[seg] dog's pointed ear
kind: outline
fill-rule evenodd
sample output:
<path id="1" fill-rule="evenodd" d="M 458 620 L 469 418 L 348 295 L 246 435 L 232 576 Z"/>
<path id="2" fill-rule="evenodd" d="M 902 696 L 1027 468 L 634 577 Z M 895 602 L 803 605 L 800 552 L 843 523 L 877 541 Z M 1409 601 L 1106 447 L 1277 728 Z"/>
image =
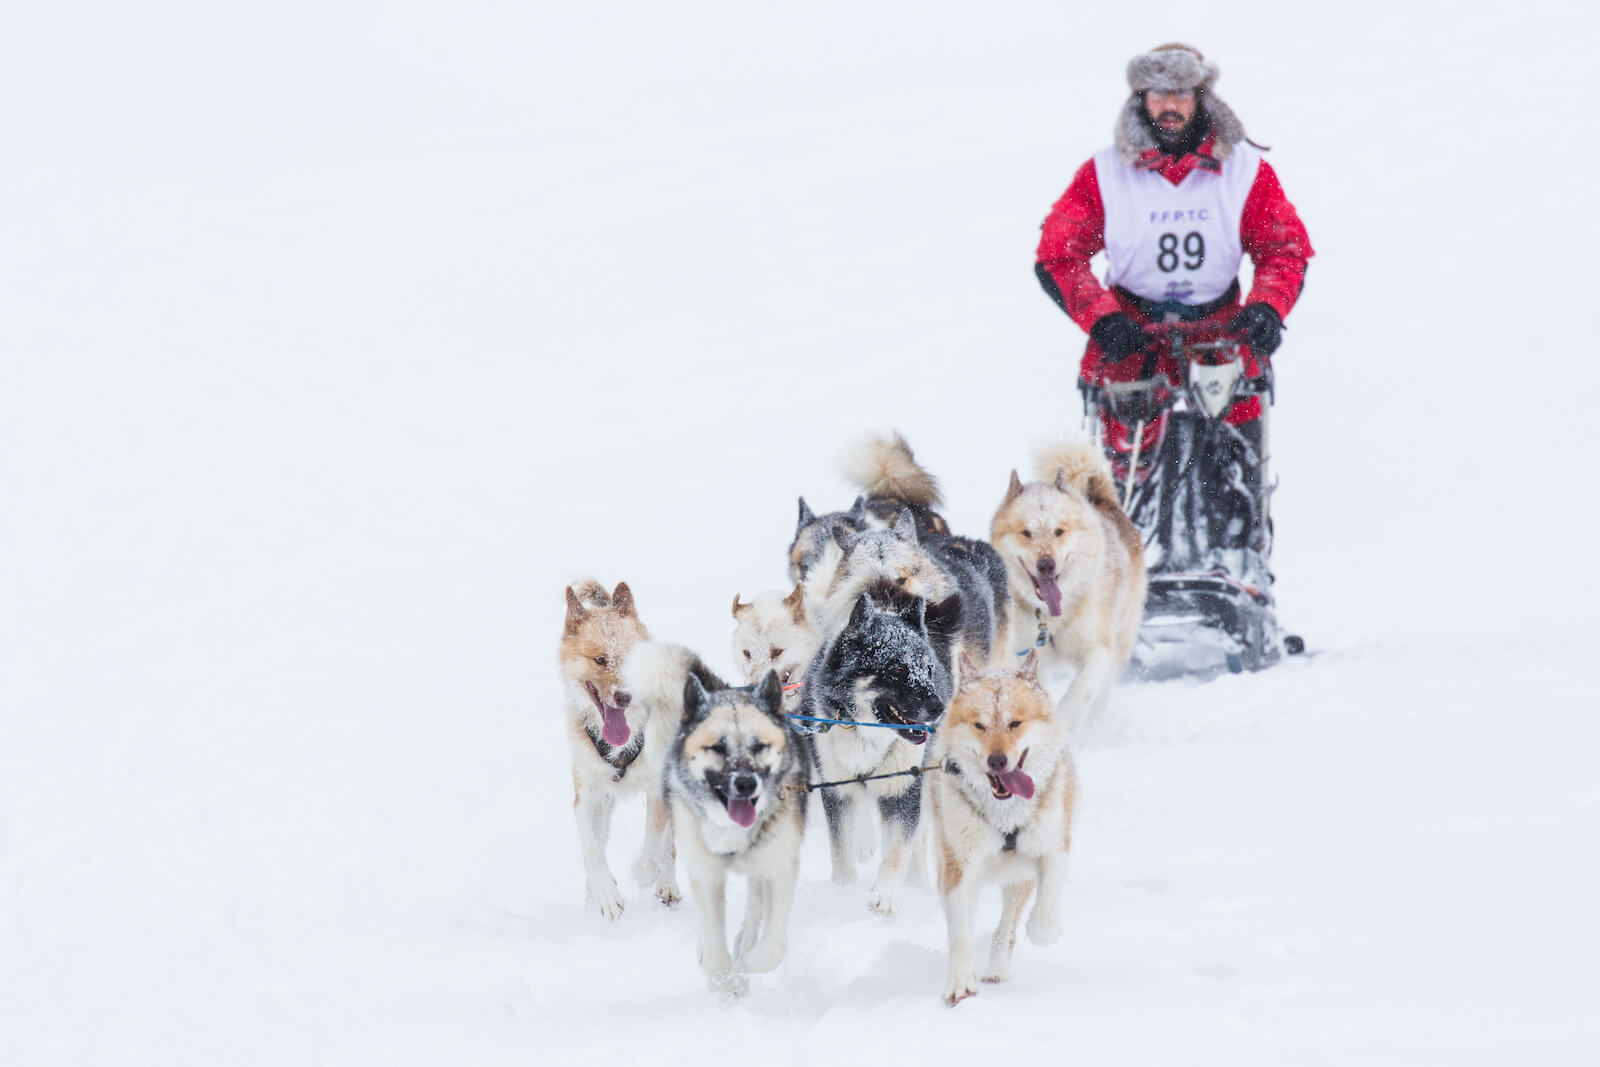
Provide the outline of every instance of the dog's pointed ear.
<path id="1" fill-rule="evenodd" d="M 834 524 L 831 528 L 831 533 L 834 540 L 847 556 L 852 550 L 860 539 L 861 535 L 847 528 L 841 524 Z"/>
<path id="2" fill-rule="evenodd" d="M 761 681 L 755 688 L 755 700 L 758 706 L 769 715 L 783 722 L 784 718 L 782 707 L 782 687 L 776 670 L 769 670 Z"/>
<path id="3" fill-rule="evenodd" d="M 683 723 L 694 723 L 704 716 L 708 710 L 709 696 L 697 676 L 691 672 L 686 677 L 683 694 Z"/>
<path id="4" fill-rule="evenodd" d="M 874 607 L 870 594 L 863 593 L 855 603 L 848 621 L 847 628 L 854 628 L 860 625 L 873 613 Z"/>
<path id="5" fill-rule="evenodd" d="M 732 605 L 732 616 L 737 620 L 740 616 L 741 612 L 750 610 L 754 605 L 749 604 L 742 604 L 740 600 L 740 595 L 736 592 Z"/>
<path id="6" fill-rule="evenodd" d="M 1035 686 L 1039 686 L 1038 660 L 1038 647 L 1032 647 L 1022 656 L 1018 668 L 1018 675 L 1022 680 Z"/>
<path id="7" fill-rule="evenodd" d="M 589 612 L 579 599 L 570 585 L 565 592 L 567 609 L 565 623 L 565 631 L 568 636 L 576 634 L 580 625 L 588 617 Z"/>
<path id="8" fill-rule="evenodd" d="M 898 613 L 902 618 L 913 626 L 920 630 L 925 628 L 928 604 L 924 597 L 919 596 L 899 606 Z"/>
<path id="9" fill-rule="evenodd" d="M 929 635 L 953 638 L 960 630 L 963 615 L 961 602 L 959 594 L 953 594 L 941 601 L 927 605 L 925 616 L 925 625 Z"/>
<path id="10" fill-rule="evenodd" d="M 1068 479 L 1065 467 L 1058 467 L 1055 474 L 1054 485 L 1056 489 L 1062 492 L 1073 492 L 1072 488 Z"/>
<path id="11" fill-rule="evenodd" d="M 908 507 L 901 509 L 895 520 L 891 530 L 897 539 L 914 544 L 918 543 L 916 520 L 912 510 Z"/>
<path id="12" fill-rule="evenodd" d="M 856 523 L 864 525 L 867 517 L 866 502 L 866 496 L 862 495 L 857 497 L 852 506 L 847 514 L 847 518 Z"/>
<path id="13" fill-rule="evenodd" d="M 802 495 L 799 499 L 799 509 L 797 527 L 797 533 L 816 520 L 816 516 L 808 506 Z"/>
<path id="14" fill-rule="evenodd" d="M 803 583 L 797 583 L 791 593 L 784 599 L 783 603 L 788 609 L 795 624 L 799 626 L 804 626 L 806 622 L 806 609 L 804 599 L 804 590 Z"/>
<path id="15" fill-rule="evenodd" d="M 625 615 L 637 617 L 635 605 L 631 590 L 626 582 L 619 582 L 612 594 L 612 606 L 618 611 Z"/>
<path id="16" fill-rule="evenodd" d="M 1002 503 L 1002 507 L 1008 504 L 1022 494 L 1024 487 L 1020 479 L 1017 471 L 1013 469 L 1010 475 L 1010 480 L 1006 494 Z"/>
<path id="17" fill-rule="evenodd" d="M 964 645 L 957 657 L 957 673 L 956 686 L 960 687 L 965 685 L 982 673 L 981 669 L 971 657 Z"/>

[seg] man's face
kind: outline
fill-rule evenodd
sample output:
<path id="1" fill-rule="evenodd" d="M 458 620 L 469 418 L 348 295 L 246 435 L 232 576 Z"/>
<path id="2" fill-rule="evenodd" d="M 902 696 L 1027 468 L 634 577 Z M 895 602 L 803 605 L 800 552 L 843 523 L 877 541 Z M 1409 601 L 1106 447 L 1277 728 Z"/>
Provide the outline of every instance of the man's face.
<path id="1" fill-rule="evenodd" d="M 1173 90 L 1149 89 L 1144 92 L 1144 105 L 1149 116 L 1165 134 L 1174 135 L 1182 132 L 1196 113 L 1197 107 L 1196 93 L 1193 89 Z"/>

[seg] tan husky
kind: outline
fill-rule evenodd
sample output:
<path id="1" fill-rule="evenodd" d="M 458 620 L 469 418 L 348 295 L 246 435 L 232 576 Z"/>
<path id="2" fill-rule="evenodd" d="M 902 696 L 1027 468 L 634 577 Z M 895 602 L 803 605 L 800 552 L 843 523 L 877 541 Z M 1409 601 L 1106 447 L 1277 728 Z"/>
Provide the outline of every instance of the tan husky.
<path id="1" fill-rule="evenodd" d="M 1060 936 L 1059 900 L 1070 842 L 1077 783 L 1064 729 L 1053 714 L 1050 699 L 1038 681 L 1036 655 L 1030 651 L 1017 669 L 984 673 L 965 655 L 960 660 L 960 684 L 936 739 L 937 772 L 929 789 L 940 854 L 939 889 L 947 921 L 950 965 L 943 998 L 952 1005 L 978 992 L 972 927 L 980 885 L 993 880 L 1004 885 L 1002 915 L 992 941 L 983 980 L 997 982 L 1007 979 L 1020 914 L 1037 885 L 1038 895 L 1026 928 L 1033 943 L 1048 946 Z"/>
<path id="2" fill-rule="evenodd" d="M 1015 471 L 991 527 L 991 542 L 1007 567 L 1012 604 L 1012 637 L 1018 644 L 1039 634 L 1044 666 L 1065 660 L 1078 671 L 1057 710 L 1069 730 L 1101 713 L 1118 673 L 1131 657 L 1143 614 L 1147 585 L 1140 536 L 1117 503 L 1111 471 L 1099 449 L 1085 440 L 1046 451 L 1039 457 L 1037 482 L 1023 484 Z"/>
<path id="3" fill-rule="evenodd" d="M 590 578 L 566 588 L 566 616 L 559 654 L 573 763 L 574 805 L 586 878 L 586 906 L 609 919 L 619 918 L 624 901 L 606 861 L 605 851 L 612 815 L 618 798 L 653 784 L 648 762 L 640 759 L 646 745 L 646 711 L 635 705 L 619 674 L 624 660 L 634 646 L 648 639 L 627 583 L 619 583 L 611 593 Z M 680 898 L 671 863 L 660 865 L 661 842 L 671 830 L 660 788 L 647 788 L 648 825 L 645 847 L 633 871 L 640 884 L 653 883 L 655 894 L 664 903 L 674 903 Z"/>
<path id="4" fill-rule="evenodd" d="M 758 593 L 752 602 L 744 603 L 737 594 L 733 600 L 732 615 L 736 624 L 732 640 L 733 661 L 747 684 L 756 684 L 771 670 L 777 672 L 785 693 L 784 702 L 786 711 L 795 712 L 800 702 L 799 683 L 818 646 L 819 636 L 806 607 L 802 585 L 797 584 L 787 596 L 774 592 Z"/>

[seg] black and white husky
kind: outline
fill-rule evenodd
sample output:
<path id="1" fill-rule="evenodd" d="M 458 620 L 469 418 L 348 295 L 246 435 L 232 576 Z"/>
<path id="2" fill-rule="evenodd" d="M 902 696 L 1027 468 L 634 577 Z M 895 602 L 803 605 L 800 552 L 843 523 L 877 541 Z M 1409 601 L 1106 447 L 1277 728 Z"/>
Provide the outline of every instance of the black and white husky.
<path id="1" fill-rule="evenodd" d="M 931 606 L 919 597 L 897 604 L 885 589 L 881 606 L 868 592 L 861 595 L 843 626 L 828 639 L 811 663 L 802 692 L 801 715 L 861 724 L 825 727 L 811 742 L 818 781 L 830 782 L 910 771 L 921 766 L 927 732 L 865 725 L 877 723 L 900 727 L 937 726 L 954 689 L 949 666 L 950 643 L 959 623 L 959 604 L 955 597 Z M 821 790 L 829 828 L 834 881 L 846 884 L 854 879 L 856 858 L 867 855 L 873 833 L 873 807 L 882 831 L 883 857 L 867 903 L 872 910 L 895 916 L 921 818 L 921 778 L 913 773 Z"/>
<path id="2" fill-rule="evenodd" d="M 671 812 L 677 855 L 684 865 L 691 900 L 698 914 L 700 960 L 712 992 L 736 997 L 746 990 L 746 974 L 775 970 L 785 954 L 789 916 L 797 882 L 806 808 L 803 743 L 783 712 L 780 681 L 773 670 L 754 686 L 730 687 L 710 671 L 690 650 L 654 641 L 635 649 L 626 668 L 637 699 L 650 704 L 652 722 L 677 726 L 665 754 L 662 782 Z M 748 878 L 748 905 L 735 953 L 730 953 L 726 936 L 726 880 L 731 872 Z"/>

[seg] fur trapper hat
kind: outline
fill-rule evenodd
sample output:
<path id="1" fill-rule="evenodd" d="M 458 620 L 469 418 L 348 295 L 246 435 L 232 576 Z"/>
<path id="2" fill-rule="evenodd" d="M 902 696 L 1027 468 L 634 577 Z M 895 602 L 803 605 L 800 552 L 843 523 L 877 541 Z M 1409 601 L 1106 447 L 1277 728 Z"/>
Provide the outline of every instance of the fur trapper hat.
<path id="1" fill-rule="evenodd" d="M 1233 146 L 1246 138 L 1243 125 L 1228 105 L 1211 91 L 1220 73 L 1219 68 L 1191 46 L 1173 43 L 1160 46 L 1131 60 L 1127 67 L 1127 77 L 1132 93 L 1120 113 L 1115 134 L 1115 143 L 1123 160 L 1131 165 L 1146 150 L 1159 147 L 1146 117 L 1142 95 L 1148 89 L 1180 90 L 1194 89 L 1215 134 L 1214 156 L 1223 161 L 1231 154 Z"/>

